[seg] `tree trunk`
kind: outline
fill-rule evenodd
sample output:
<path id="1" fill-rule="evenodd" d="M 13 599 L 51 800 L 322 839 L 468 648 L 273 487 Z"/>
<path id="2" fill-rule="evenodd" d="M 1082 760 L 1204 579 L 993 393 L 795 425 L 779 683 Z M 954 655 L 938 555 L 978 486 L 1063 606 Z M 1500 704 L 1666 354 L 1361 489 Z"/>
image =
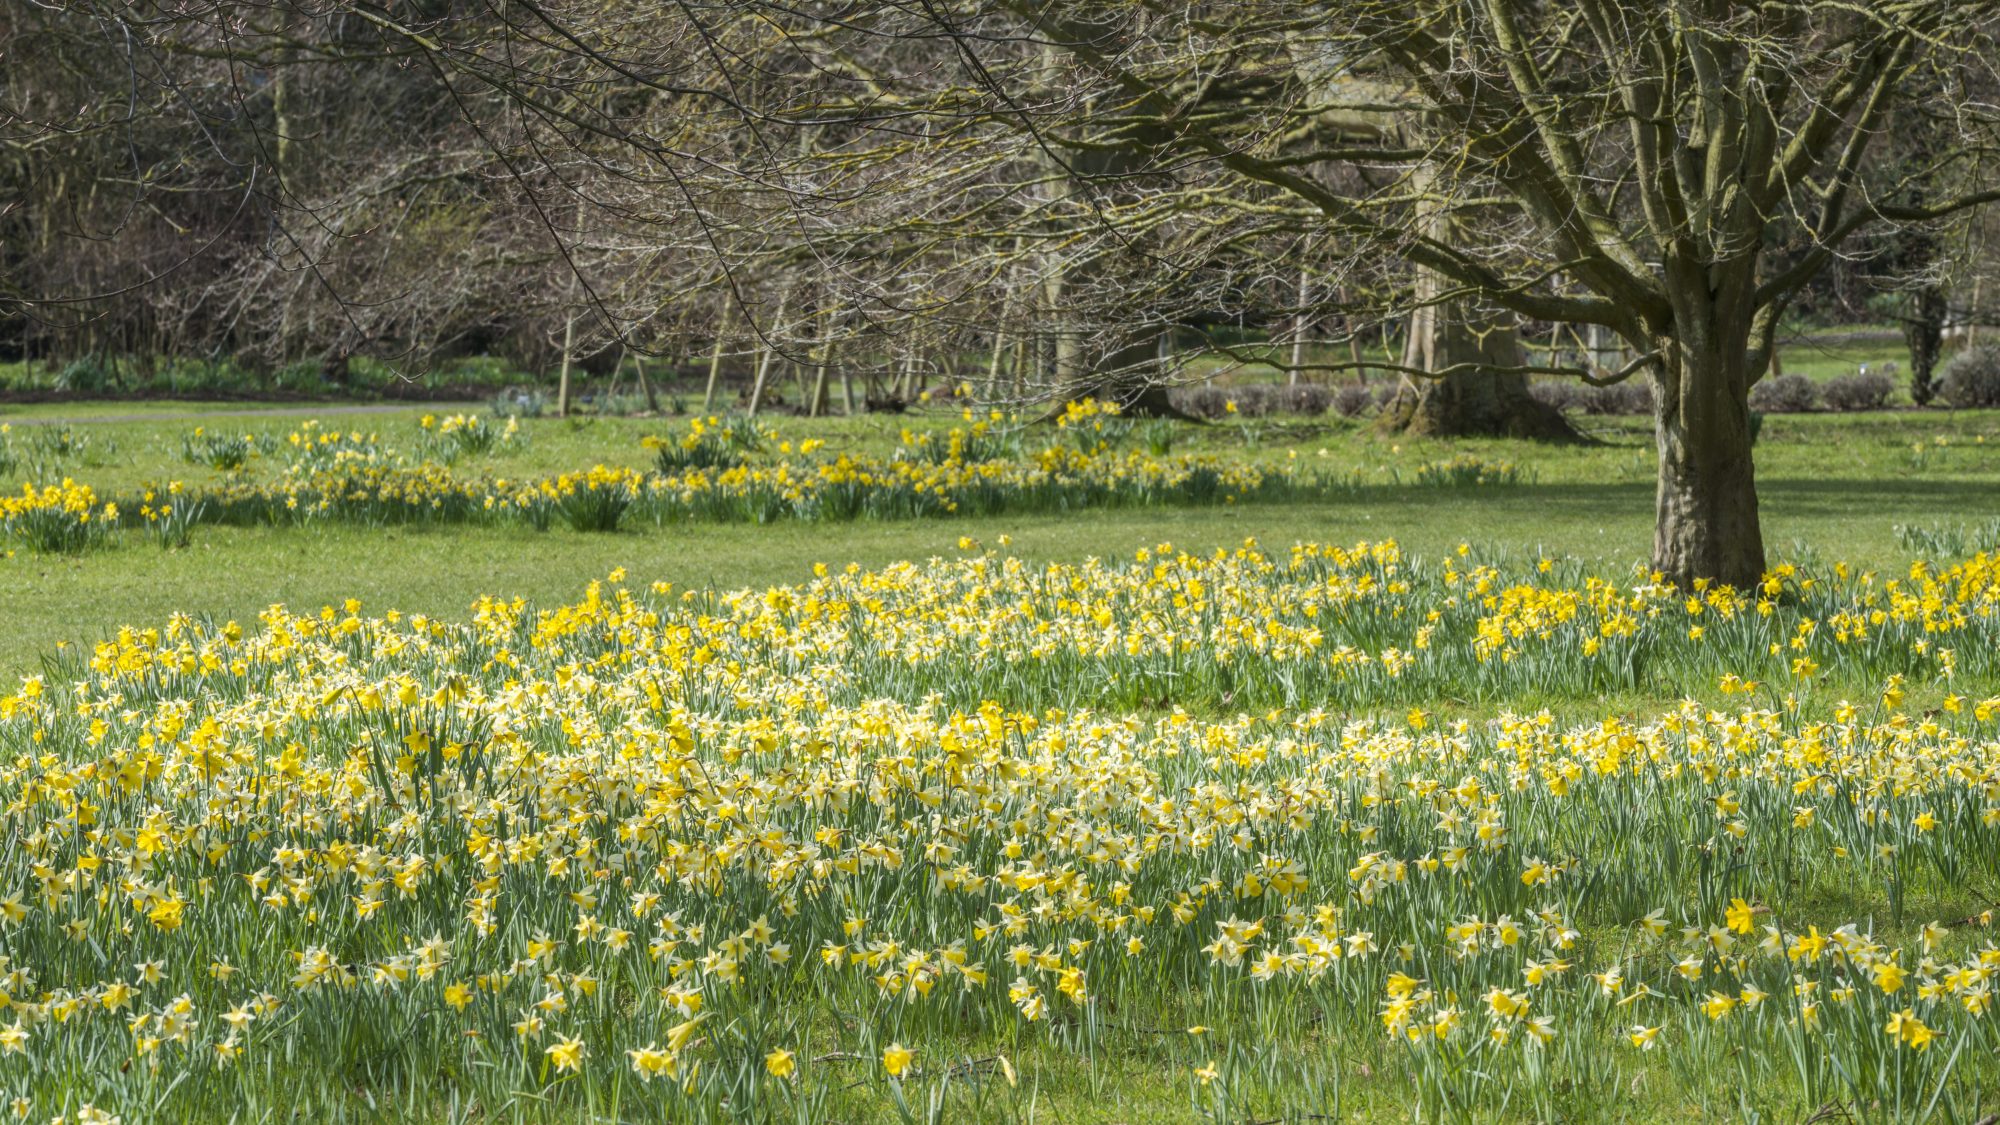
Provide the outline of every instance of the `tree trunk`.
<path id="1" fill-rule="evenodd" d="M 731 326 L 731 315 L 734 308 L 733 304 L 725 304 L 717 326 L 716 335 L 707 372 L 702 411 L 704 415 L 712 412 L 725 345 Z"/>
<path id="2" fill-rule="evenodd" d="M 1492 369 L 1525 365 L 1517 328 L 1491 321 L 1478 325 L 1466 323 L 1458 305 L 1420 307 L 1411 317 L 1402 365 L 1424 371 L 1441 371 L 1460 366 L 1483 368 L 1435 378 L 1405 377 L 1402 387 L 1380 416 L 1378 424 L 1387 431 L 1432 437 L 1499 436 L 1558 442 L 1577 442 L 1583 440 L 1558 409 L 1531 396 L 1526 375 Z"/>
<path id="3" fill-rule="evenodd" d="M 1579 442 L 1583 439 L 1558 409 L 1531 396 L 1526 375 L 1503 370 L 1525 366 L 1525 355 L 1514 319 L 1444 297 L 1455 286 L 1430 270 L 1418 270 L 1415 280 L 1416 307 L 1409 319 L 1402 366 L 1421 372 L 1455 372 L 1435 378 L 1413 378 L 1406 374 L 1399 392 L 1377 419 L 1384 430 L 1423 436 L 1500 436 L 1559 442 Z M 1452 219 L 1441 205 L 1426 201 L 1420 223 L 1429 238 L 1450 243 L 1454 235 Z M 1426 165 L 1413 178 L 1419 190 L 1428 190 L 1433 175 Z"/>
<path id="4" fill-rule="evenodd" d="M 760 351 L 747 410 L 748 417 L 755 417 L 760 408 L 770 369 L 776 354 L 775 334 L 782 331 L 786 307 L 790 294 L 786 291 L 781 293 L 776 312 L 764 334 L 763 346 Z M 754 317 L 751 321 L 751 328 L 756 329 Z"/>
<path id="5" fill-rule="evenodd" d="M 1127 415 L 1195 420 L 1173 405 L 1162 381 L 1169 367 L 1163 358 L 1162 328 L 1129 325 L 1134 309 L 1090 307 L 1101 300 L 1108 278 L 1127 253 L 1116 244 L 1090 246 L 1086 240 L 1076 257 L 1048 262 L 1035 323 L 1053 350 L 1051 378 L 1043 387 L 1052 392 L 1047 417 L 1058 415 L 1066 403 L 1089 398 L 1116 403 Z M 1140 145 L 1092 147 L 1067 154 L 1066 164 L 1049 163 L 1050 182 L 1063 197 L 1080 204 L 1093 194 L 1114 199 L 1117 192 L 1105 187 L 1145 173 L 1148 157 Z M 1108 7 L 1096 12 L 1086 6 L 1049 25 L 1058 41 L 1091 42 L 1110 32 L 1114 22 Z M 1054 46 L 1044 47 L 1050 61 L 1056 61 Z"/>
<path id="6" fill-rule="evenodd" d="M 1941 349 L 1944 325 L 1948 310 L 1946 299 L 1940 288 L 1933 284 L 1926 284 L 1911 296 L 1910 310 L 1903 323 L 1903 332 L 1910 356 L 1911 368 L 1909 391 L 1916 406 L 1926 406 L 1935 396 L 1937 387 L 1933 377 Z"/>
<path id="7" fill-rule="evenodd" d="M 1983 314 L 1981 299 L 1981 293 L 1983 285 L 1983 276 L 1975 276 L 1972 293 L 1971 311 L 1968 319 L 1966 345 L 1968 350 L 1978 345 L 1978 331 Z"/>
<path id="8" fill-rule="evenodd" d="M 1127 343 L 1100 357 L 1087 352 L 1078 341 L 1067 335 L 1058 338 L 1056 364 L 1058 385 L 1063 391 L 1052 405 L 1052 413 L 1059 412 L 1064 404 L 1088 397 L 1117 404 L 1123 414 L 1136 417 L 1196 420 L 1173 404 L 1160 375 L 1164 368 L 1158 335 Z"/>
<path id="9" fill-rule="evenodd" d="M 567 417 L 569 413 L 571 390 L 570 376 L 573 353 L 575 313 L 566 316 L 560 365 L 557 413 L 558 417 Z"/>
<path id="10" fill-rule="evenodd" d="M 1655 376 L 1658 477 L 1653 567 L 1668 581 L 1687 589 L 1704 579 L 1745 589 L 1753 588 L 1763 577 L 1765 561 L 1754 476 L 1748 395 L 1749 379 L 1729 367 L 1742 367 L 1740 358 L 1670 346 L 1661 350 L 1669 367 Z"/>
<path id="11" fill-rule="evenodd" d="M 1310 275 L 1303 267 L 1300 272 L 1297 295 L 1299 308 L 1294 320 L 1287 379 L 1287 386 L 1296 386 L 1303 366 L 1306 335 L 1309 323 L 1307 310 L 1310 303 Z"/>
<path id="12" fill-rule="evenodd" d="M 830 360 L 830 314 L 822 312 L 819 318 L 818 332 L 819 337 L 816 343 L 813 368 L 814 376 L 808 398 L 808 416 L 819 417 L 827 412 L 827 379 Z"/>

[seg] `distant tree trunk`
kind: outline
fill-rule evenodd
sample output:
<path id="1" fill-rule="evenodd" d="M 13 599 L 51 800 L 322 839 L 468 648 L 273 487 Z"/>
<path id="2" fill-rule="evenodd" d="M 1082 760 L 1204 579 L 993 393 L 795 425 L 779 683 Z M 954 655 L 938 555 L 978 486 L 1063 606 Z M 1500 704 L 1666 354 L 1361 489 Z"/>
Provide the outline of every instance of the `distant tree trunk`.
<path id="1" fill-rule="evenodd" d="M 1039 333 L 1025 331 L 1019 334 L 1014 345 L 1013 367 L 1013 385 L 1017 399 L 1026 398 L 1038 347 Z"/>
<path id="2" fill-rule="evenodd" d="M 1007 350 L 1008 336 L 1004 327 L 1005 317 L 1005 303 L 1003 299 L 1001 321 L 995 325 L 987 372 L 987 382 L 990 394 L 997 398 L 1003 394 L 1003 386 L 1001 378 L 1001 369 Z"/>
<path id="3" fill-rule="evenodd" d="M 1585 331 L 1588 353 L 1588 367 L 1598 371 L 1614 371 L 1623 367 L 1626 360 L 1626 351 L 1614 332 L 1601 325 L 1585 325 Z"/>
<path id="4" fill-rule="evenodd" d="M 1502 369 L 1526 366 L 1519 332 L 1511 317 L 1484 313 L 1469 302 L 1443 299 L 1456 286 L 1430 270 L 1418 269 L 1415 281 L 1416 308 L 1409 317 L 1403 360 L 1404 368 L 1433 373 L 1469 368 L 1435 378 L 1405 376 L 1396 397 L 1378 418 L 1378 426 L 1388 431 L 1435 437 L 1495 436 L 1566 442 L 1583 440 L 1558 409 L 1531 396 L 1526 375 Z M 1421 222 L 1426 235 L 1439 242 L 1451 242 L 1454 231 L 1443 202 L 1431 203 Z M 1434 177 L 1421 168 L 1413 177 L 1418 191 L 1428 191 Z"/>
<path id="5" fill-rule="evenodd" d="M 1438 378 L 1406 377 L 1397 394 L 1380 416 L 1379 426 L 1393 432 L 1436 437 L 1499 436 L 1561 442 L 1583 440 L 1557 408 L 1532 397 L 1526 375 L 1491 369 L 1524 366 L 1524 355 L 1516 327 L 1489 320 L 1479 325 L 1465 323 L 1452 314 L 1463 311 L 1455 305 L 1421 307 L 1411 317 L 1402 365 L 1424 371 L 1441 371 L 1461 366 L 1483 367 Z"/>
<path id="6" fill-rule="evenodd" d="M 747 410 L 748 416 L 755 417 L 759 410 L 770 369 L 775 357 L 776 348 L 772 335 L 781 331 L 789 295 L 788 291 L 781 294 L 776 313 L 765 335 L 765 341 L 760 353 Z"/>
<path id="7" fill-rule="evenodd" d="M 731 326 L 731 312 L 733 306 L 725 305 L 718 327 L 707 374 L 702 411 L 705 415 L 712 411 L 721 363 L 727 336 Z"/>
<path id="8" fill-rule="evenodd" d="M 1067 402 L 1089 398 L 1116 403 L 1126 415 L 1193 419 L 1173 405 L 1161 380 L 1164 370 L 1157 328 L 1091 324 L 1072 314 L 1090 307 L 1118 249 L 1098 246 L 1076 260 L 1050 263 L 1043 289 L 1043 313 L 1035 319 L 1053 339 L 1053 357 L 1051 417 Z M 1106 146 L 1070 153 L 1067 165 L 1049 167 L 1061 177 L 1051 179 L 1068 198 L 1079 199 L 1095 189 L 1089 183 L 1113 183 L 1140 174 L 1147 166 L 1147 154 L 1139 147 Z M 1099 16 L 1055 22 L 1056 35 L 1086 40 L 1102 30 Z M 1127 310 L 1118 310 L 1121 322 Z"/>
<path id="9" fill-rule="evenodd" d="M 1116 403 L 1124 414 L 1140 417 L 1166 417 L 1190 420 L 1189 416 L 1172 403 L 1166 387 L 1159 379 L 1162 370 L 1160 337 L 1156 334 L 1119 345 L 1107 353 L 1084 347 L 1082 342 L 1066 334 L 1057 339 L 1056 374 L 1058 386 L 1066 389 L 1061 402 L 1091 397 Z"/>
<path id="10" fill-rule="evenodd" d="M 1753 374 L 1746 369 L 1746 341 L 1721 333 L 1661 341 L 1661 361 L 1654 374 L 1658 476 L 1653 567 L 1668 580 L 1687 589 L 1700 579 L 1716 580 L 1745 590 L 1762 580 L 1765 562 L 1754 477 L 1748 394 Z"/>
<path id="11" fill-rule="evenodd" d="M 645 370 L 643 358 L 636 355 L 631 355 L 636 378 L 646 399 L 648 411 L 656 415 L 661 413 L 656 391 Z M 622 368 L 626 349 L 621 348 L 620 368 Z"/>
<path id="12" fill-rule="evenodd" d="M 1308 320 L 1307 306 L 1310 299 L 1310 276 L 1307 270 L 1301 268 L 1297 290 L 1299 310 L 1294 319 L 1293 332 L 1290 353 L 1290 361 L 1287 372 L 1287 386 L 1296 386 L 1304 360 L 1304 351 Z"/>
<path id="13" fill-rule="evenodd" d="M 567 417 L 569 413 L 571 389 L 570 377 L 573 352 L 575 313 L 566 316 L 560 365 L 557 413 L 559 417 Z"/>
<path id="14" fill-rule="evenodd" d="M 1910 310 L 1903 320 L 1903 333 L 1910 357 L 1911 371 L 1909 390 L 1913 401 L 1919 406 L 1927 405 L 1935 396 L 1937 388 L 1933 376 L 1941 350 L 1944 325 L 1949 307 L 1940 286 L 1927 282 L 1910 297 Z"/>
<path id="15" fill-rule="evenodd" d="M 823 311 L 820 316 L 814 361 L 814 379 L 808 397 L 808 416 L 818 417 L 826 412 L 827 400 L 827 381 L 830 346 L 829 335 L 830 329 L 829 314 Z"/>
<path id="16" fill-rule="evenodd" d="M 1980 323 L 1982 317 L 1981 294 L 1983 283 L 1983 276 L 1975 276 L 1973 286 L 1970 316 L 1967 327 L 1966 348 L 1977 347 Z"/>
<path id="17" fill-rule="evenodd" d="M 273 112 L 273 132 L 275 140 L 274 168 L 281 185 L 287 178 L 292 130 L 288 120 L 287 77 L 291 70 L 288 57 L 281 52 L 280 64 L 270 68 Z"/>

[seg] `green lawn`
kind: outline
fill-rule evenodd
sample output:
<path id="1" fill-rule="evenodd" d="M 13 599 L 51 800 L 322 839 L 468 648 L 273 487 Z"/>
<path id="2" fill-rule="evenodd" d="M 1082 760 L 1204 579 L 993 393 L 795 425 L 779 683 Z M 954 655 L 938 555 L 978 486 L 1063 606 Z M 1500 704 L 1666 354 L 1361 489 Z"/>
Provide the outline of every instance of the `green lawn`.
<path id="1" fill-rule="evenodd" d="M 35 670 L 41 658 L 179 613 L 246 622 L 275 602 L 303 611 L 358 598 L 366 615 L 394 609 L 461 620 L 482 593 L 561 604 L 618 566 L 642 582 L 735 589 L 804 579 L 814 569 L 997 549 L 1038 561 L 1121 555 L 1164 542 L 1205 552 L 1256 539 L 1267 545 L 1394 539 L 1428 559 L 1474 543 L 1482 557 L 1576 557 L 1593 573 L 1636 581 L 1651 538 L 1654 453 L 1641 419 L 1590 419 L 1595 445 L 1547 448 L 1517 442 L 1397 440 L 1335 418 L 1175 427 L 1174 449 L 1358 475 L 1363 485 L 1325 500 L 927 520 L 632 526 L 611 535 L 505 526 L 196 527 L 190 546 L 164 552 L 136 531 L 121 532 L 107 549 L 70 557 L 14 549 L 0 565 L 0 684 Z M 1050 1026 L 964 1033 L 945 1010 L 904 1032 L 926 1052 L 920 1080 L 892 1087 L 877 1075 L 883 1025 L 861 988 L 832 1000 L 800 989 L 766 1021 L 811 1064 L 813 1101 L 784 1102 L 800 1119 L 854 1121 L 936 1118 L 1105 1123 L 1166 1120 L 1267 1121 L 1269 1106 L 1359 1121 L 1407 1118 L 1425 1063 L 1379 1033 L 1379 981 L 1268 1009 L 1255 999 L 1203 1000 L 1198 976 L 1169 969 L 1107 989 L 1087 1028 L 1064 1007 Z M 1758 448 L 1765 531 L 1773 562 L 1846 563 L 1900 576 L 1917 557 L 1898 529 L 2000 525 L 2000 412 L 1904 412 L 1769 417 Z M 1507 1102 L 1468 1111 L 1481 1120 L 1801 1120 L 1822 1097 L 1799 1087 L 1782 1055 L 1706 1040 L 1695 1022 L 1670 1052 L 1628 1051 L 1616 1026 L 1601 1048 L 1566 1029 L 1540 1082 L 1540 1061 L 1491 1086 L 1475 1065 L 1461 1076 L 1467 1089 L 1505 1089 Z M 123 498 L 150 481 L 217 482 L 224 474 L 181 457 L 193 430 L 284 436 L 309 418 L 414 449 L 426 408 L 337 415 L 328 410 L 140 403 L 10 408 L 8 491 L 53 470 Z M 314 1038 L 337 1081 L 297 1058 L 259 1064 L 278 1069 L 176 1095 L 220 1118 L 295 1087 L 323 1119 L 457 1121 L 468 1111 L 441 1098 L 481 1083 L 470 1048 L 436 1050 L 435 1026 L 350 1017 L 344 1001 L 303 1001 L 294 1027 L 353 1026 L 358 1039 Z M 1924 919 L 1948 919 L 1967 950 L 1990 932 L 1963 921 L 1994 902 L 1979 844 L 1970 843 L 1962 881 L 1919 868 L 1890 914 L 1880 888 L 1850 865 L 1788 866 L 1780 856 L 1729 867 L 1793 926 L 1863 920 L 1888 947 L 1917 948 Z M 526 443 L 455 464 L 456 474 L 525 478 L 604 463 L 640 467 L 652 461 L 639 438 L 681 430 L 680 419 L 526 420 Z M 605 1031 L 589 1079 L 504 1103 L 495 1120 L 616 1119 L 619 1098 L 641 1096 Z M 833 452 L 889 454 L 905 429 L 945 430 L 959 418 L 943 408 L 907 418 L 773 419 L 782 440 L 820 439 Z M 1662 790 L 1636 790 L 1593 811 L 1601 829 L 1582 843 L 1561 814 L 1537 824 L 1540 797 L 1516 796 L 1522 858 L 1576 848 L 1628 853 L 1607 809 L 1650 811 Z M 1664 699 L 1520 693 L 1494 703 L 1422 702 L 1438 714 L 1550 707 L 1566 720 L 1658 715 Z M 1437 489 L 1412 483 L 1418 467 L 1464 454 L 1520 466 L 1522 484 Z M 1653 841 L 1667 857 L 1709 853 L 1683 842 L 1714 831 L 1716 793 L 1679 773 L 1680 836 Z M 1318 885 L 1344 895 L 1360 844 L 1325 823 L 1311 839 Z M 1576 977 L 1624 954 L 1630 932 L 1599 919 L 1580 922 Z M 1994 1056 L 1968 1050 L 1949 1120 L 1985 1111 Z M 935 888 L 915 876 L 864 912 L 915 928 Z M 1700 891 L 1662 880 L 1662 901 L 1715 915 L 1736 891 L 1710 889 L 1704 860 Z M 553 934 L 574 923 L 563 898 L 529 892 L 507 901 Z M 1497 873 L 1482 911 L 1526 913 L 1519 865 Z M 1910 684 L 1907 713 L 1935 707 L 1946 686 L 1977 695 L 1994 690 L 1967 674 L 1956 685 Z M 1878 694 L 1879 677 L 1827 684 L 1811 706 Z M 902 687 L 915 696 L 969 681 L 955 664 Z M 1029 714 L 1074 702 L 1068 680 L 1020 701 Z M 1604 1031 L 1581 985 L 1564 1027 Z M 478 665 L 445 662 L 416 669 L 427 686 Z M 545 652 L 535 678 L 562 680 L 572 656 Z M 765 1018 L 762 1012 L 714 1020 L 716 1040 Z M 1793 823 L 1790 806 L 1764 801 L 1759 828 Z M 441 919 L 464 909 L 458 889 L 432 896 Z M 190 861 L 178 886 L 202 887 L 215 869 Z M 1190 710 L 1227 721 L 1226 698 L 1192 702 Z M 270 936 L 245 939 L 244 960 L 283 944 Z M 1879 1042 L 1880 1021 L 1845 1032 L 1852 1043 Z M 1713 694 L 1707 672 L 1682 675 L 1690 694 Z M 480 673 L 496 690 L 515 673 L 490 663 Z M 1859 1107 L 1865 1120 L 1909 1116 L 1880 1104 Z M 730 1046 L 754 1068 L 767 1043 Z M 1221 861 L 1204 855 L 1186 866 L 1190 882 Z M 158 692 L 222 699 L 177 681 Z M 277 473 L 277 456 L 243 469 L 254 477 Z M 1224 1080 L 1198 1086 L 1201 1067 L 1220 1064 Z M 1215 912 L 1258 911 L 1223 894 Z M 1424 923 L 1457 915 L 1419 903 Z M 440 833 L 462 829 L 456 815 L 437 818 Z M 464 855 L 461 840 L 437 846 L 440 855 Z M 72 431 L 60 454 L 48 433 Z M 244 871 L 216 881 L 233 892 Z M 839 932 L 830 912 L 818 932 Z M 1002 1056 L 1020 1080 L 1001 1078 Z"/>
<path id="2" fill-rule="evenodd" d="M 1351 497 L 1307 503 L 1109 511 L 949 520 L 640 528 L 607 535 L 485 527 L 197 528 L 190 548 L 163 552 L 130 532 L 110 549 L 71 558 L 17 550 L 1 563 L 0 673 L 22 673 L 60 645 L 97 641 L 121 625 L 157 623 L 176 611 L 244 620 L 274 602 L 309 608 L 356 596 L 372 606 L 459 617 L 479 593 L 518 595 L 546 603 L 571 597 L 591 578 L 623 565 L 642 578 L 732 588 L 798 579 L 815 563 L 869 565 L 951 552 L 962 535 L 1039 560 L 1120 554 L 1161 541 L 1207 550 L 1255 537 L 1266 544 L 1394 538 L 1419 554 L 1437 554 L 1467 540 L 1491 550 L 1576 556 L 1604 574 L 1626 574 L 1646 557 L 1650 541 L 1654 453 L 1639 419 L 1589 419 L 1598 445 L 1547 448 L 1516 442 L 1391 440 L 1342 420 L 1289 420 L 1176 428 L 1176 451 L 1216 452 L 1273 464 L 1290 459 L 1375 482 Z M 1765 531 L 1773 560 L 1841 560 L 1884 571 L 1905 569 L 1912 557 L 1894 533 L 1897 525 L 1975 525 L 2000 515 L 2000 413 L 1940 412 L 1770 417 L 1758 446 Z M 6 417 L 19 450 L 44 426 L 66 424 L 85 441 L 55 468 L 115 497 L 154 480 L 214 481 L 223 474 L 181 459 L 182 440 L 195 430 L 281 434 L 323 414 L 323 426 L 379 433 L 391 446 L 413 447 L 424 408 L 344 416 L 286 407 L 243 414 L 233 403 L 162 420 L 92 421 L 115 412 L 97 404 L 15 407 Z M 679 429 L 674 419 L 527 420 L 525 447 L 457 464 L 455 471 L 527 478 L 599 463 L 644 466 L 651 460 L 639 437 Z M 772 420 L 783 439 L 821 438 L 831 451 L 888 453 L 904 429 L 946 429 L 957 416 L 940 410 L 921 416 Z M 1518 463 L 1532 481 L 1509 487 L 1434 489 L 1405 484 L 1418 466 L 1464 453 Z M 31 470 L 25 459 L 0 485 L 14 492 Z"/>

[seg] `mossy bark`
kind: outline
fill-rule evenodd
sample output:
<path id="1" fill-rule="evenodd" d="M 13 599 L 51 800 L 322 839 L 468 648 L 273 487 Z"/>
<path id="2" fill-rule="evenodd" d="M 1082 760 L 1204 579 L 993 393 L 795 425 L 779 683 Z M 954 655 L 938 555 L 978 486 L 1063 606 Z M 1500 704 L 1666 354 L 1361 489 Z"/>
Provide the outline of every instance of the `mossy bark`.
<path id="1" fill-rule="evenodd" d="M 1766 561 L 1755 482 L 1745 353 L 1738 340 L 1711 347 L 1699 339 L 1662 347 L 1665 362 L 1655 379 L 1658 473 L 1653 568 L 1669 582 L 1688 589 L 1704 579 L 1749 590 L 1762 580 Z"/>
<path id="2" fill-rule="evenodd" d="M 1426 436 L 1492 436 L 1575 443 L 1583 439 L 1558 410 L 1530 395 L 1519 331 L 1511 315 L 1490 312 L 1449 296 L 1455 285 L 1432 271 L 1419 269 L 1415 279 L 1415 309 L 1410 316 L 1402 367 L 1431 375 L 1405 375 L 1398 393 L 1377 420 L 1384 430 Z M 1435 241 L 1450 242 L 1456 232 L 1445 200 L 1426 196 L 1419 204 L 1421 228 Z M 1435 177 L 1426 166 L 1412 177 L 1419 191 L 1427 190 Z"/>
<path id="3" fill-rule="evenodd" d="M 1412 315 L 1403 363 L 1408 368 L 1431 372 L 1453 372 L 1436 377 L 1406 376 L 1397 394 L 1379 416 L 1379 425 L 1387 431 L 1434 437 L 1486 436 L 1509 437 L 1555 442 L 1579 442 L 1583 439 L 1557 408 L 1532 397 L 1526 376 L 1513 370 L 1525 365 L 1517 328 L 1492 320 L 1476 325 L 1460 318 L 1454 305 L 1422 307 Z"/>
<path id="4" fill-rule="evenodd" d="M 1057 347 L 1057 380 L 1062 392 L 1052 407 L 1059 412 L 1062 404 L 1088 397 L 1116 403 L 1126 416 L 1196 420 L 1173 404 L 1161 377 L 1163 368 L 1157 335 L 1133 340 L 1105 354 L 1094 353 L 1065 336 Z"/>

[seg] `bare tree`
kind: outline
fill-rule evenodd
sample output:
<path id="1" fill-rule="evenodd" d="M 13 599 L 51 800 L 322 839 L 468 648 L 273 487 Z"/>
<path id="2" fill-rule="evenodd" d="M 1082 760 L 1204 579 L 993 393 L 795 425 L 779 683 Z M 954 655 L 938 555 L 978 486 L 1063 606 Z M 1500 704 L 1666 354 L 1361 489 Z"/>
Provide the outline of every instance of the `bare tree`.
<path id="1" fill-rule="evenodd" d="M 1241 2 L 1194 10 L 1136 1 L 1075 5 L 1092 13 L 1089 36 L 1065 36 L 1067 4 L 983 2 L 927 7 L 906 33 L 948 35 L 993 115 L 1051 145 L 1102 146 L 1115 138 L 1147 153 L 1145 172 L 1120 177 L 1138 215 L 1173 210 L 1183 229 L 1206 224 L 1216 234 L 1164 261 L 1211 271 L 1227 250 L 1303 217 L 1347 254 L 1339 270 L 1377 283 L 1348 289 L 1377 297 L 1378 309 L 1455 307 L 1467 333 L 1507 316 L 1605 327 L 1639 357 L 1624 369 L 1567 372 L 1598 384 L 1642 374 L 1654 383 L 1659 460 L 1654 566 L 1673 582 L 1758 582 L 1765 564 L 1752 461 L 1748 390 L 1767 370 L 1775 328 L 1791 297 L 1869 229 L 1931 222 L 2000 197 L 1984 172 L 1994 125 L 1977 90 L 1990 88 L 1992 4 L 1929 0 L 1853 5 L 1812 0 L 1588 0 L 1560 5 L 1523 0 L 1361 0 L 1336 6 Z M 1928 166 L 1881 177 L 1871 160 L 1900 87 L 1922 73 L 1949 73 L 1951 140 Z M 1075 59 L 1068 95 L 1019 103 L 1020 69 L 1051 49 Z M 1357 143 L 1329 107 L 1346 101 L 1351 112 L 1396 114 L 1403 127 Z M 1542 368 L 1489 354 L 1465 366 L 1529 374 Z M 1435 283 L 1395 286 L 1382 273 L 1385 259 Z M 1911 199 L 1915 187 L 1959 185 Z"/>
<path id="2" fill-rule="evenodd" d="M 1231 361 L 1287 367 L 1285 326 L 1340 326 L 1316 372 L 1369 366 L 1410 380 L 1396 418 L 1422 429 L 1544 430 L 1525 387 L 1536 376 L 1653 383 L 1659 463 L 1653 565 L 1673 582 L 1756 583 L 1765 564 L 1751 447 L 1749 388 L 1769 370 L 1779 319 L 1815 277 L 1895 232 L 1926 232 L 1991 200 L 1993 0 L 1352 0 L 1328 6 L 1269 0 L 1187 5 L 1145 0 L 728 0 L 702 5 L 553 0 L 389 6 L 358 0 L 184 1 L 40 8 L 22 22 L 73 59 L 111 60 L 151 95 L 141 113 L 77 65 L 8 91 L 11 146 L 69 147 L 96 161 L 60 185 L 18 153 L 0 168 L 36 201 L 1 215 L 10 245 L 46 228 L 76 191 L 120 182 L 106 163 L 143 135 L 156 169 L 203 137 L 221 137 L 196 192 L 218 237 L 296 276 L 290 292 L 333 295 L 292 350 L 337 318 L 369 336 L 417 338 L 437 314 L 373 329 L 347 292 L 368 284 L 356 247 L 393 255 L 402 237 L 373 237 L 424 193 L 441 200 L 419 255 L 388 273 L 422 278 L 425 263 L 447 263 L 455 285 L 385 286 L 380 318 L 457 288 L 463 309 L 515 302 L 532 332 L 574 325 L 578 347 L 681 354 L 731 307 L 757 373 L 821 369 L 819 407 L 833 363 L 873 370 L 921 339 L 941 374 L 967 366 L 995 398 L 1104 392 L 1138 405 L 1181 370 L 1155 344 L 1169 331 Z M 429 147 L 385 144 L 362 191 L 305 171 L 316 121 L 368 120 L 313 68 L 414 99 Z M 226 309 L 240 338 L 293 338 L 305 305 L 261 292 L 187 306 Z M 1876 160 L 1902 90 L 1921 89 L 1939 134 L 1897 160 Z M 1554 324 L 1592 338 L 1578 362 L 1537 361 L 1519 344 L 1522 326 Z M 1 316 L 60 303 L 9 276 Z M 239 294 L 257 272 L 241 251 L 208 274 Z M 125 190 L 126 213 L 160 202 L 150 186 Z M 1607 370 L 1606 333 L 1633 359 Z M 140 243 L 131 220 L 103 245 Z"/>

